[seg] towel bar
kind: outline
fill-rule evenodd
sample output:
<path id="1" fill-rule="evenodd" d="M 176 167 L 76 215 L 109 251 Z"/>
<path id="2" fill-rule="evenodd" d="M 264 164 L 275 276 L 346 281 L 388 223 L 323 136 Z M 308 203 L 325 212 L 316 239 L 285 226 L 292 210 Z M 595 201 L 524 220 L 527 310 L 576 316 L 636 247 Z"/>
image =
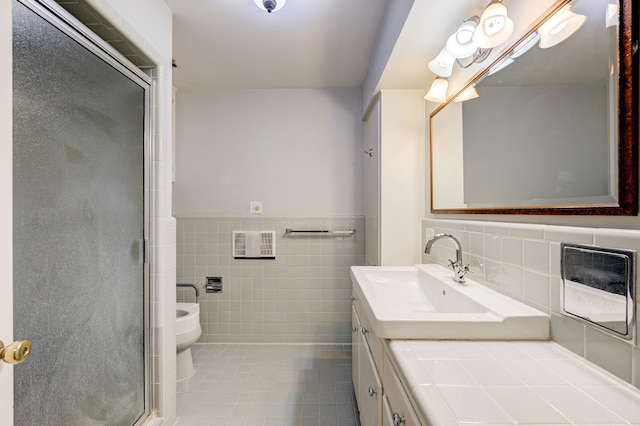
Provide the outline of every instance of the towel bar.
<path id="1" fill-rule="evenodd" d="M 356 233 L 356 229 L 352 228 L 345 230 L 301 230 L 291 229 L 287 228 L 285 231 L 285 235 L 300 234 L 322 235 L 333 236 L 338 236 L 353 235 Z"/>

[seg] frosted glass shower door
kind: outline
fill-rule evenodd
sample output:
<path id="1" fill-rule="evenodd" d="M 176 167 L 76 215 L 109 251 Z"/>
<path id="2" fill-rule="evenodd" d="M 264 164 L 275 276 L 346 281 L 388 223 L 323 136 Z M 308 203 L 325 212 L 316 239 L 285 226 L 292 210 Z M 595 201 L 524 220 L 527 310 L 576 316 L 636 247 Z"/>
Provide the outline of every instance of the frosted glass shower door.
<path id="1" fill-rule="evenodd" d="M 13 67 L 14 133 L 13 137 L 14 335 L 33 341 L 32 356 L 24 363 L 14 367 L 15 425 L 132 425 L 147 415 L 147 359 L 145 353 L 146 303 L 146 267 L 144 249 L 146 223 L 145 192 L 145 161 L 147 82 L 123 67 L 86 39 L 26 0 L 13 0 Z"/>

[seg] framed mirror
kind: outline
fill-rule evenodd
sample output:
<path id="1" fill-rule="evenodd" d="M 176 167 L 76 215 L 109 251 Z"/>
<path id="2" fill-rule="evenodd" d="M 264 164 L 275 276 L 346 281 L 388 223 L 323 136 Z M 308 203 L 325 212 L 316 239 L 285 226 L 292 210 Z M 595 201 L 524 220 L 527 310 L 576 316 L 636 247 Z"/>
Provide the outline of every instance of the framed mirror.
<path id="1" fill-rule="evenodd" d="M 556 2 L 525 34 L 519 41 L 480 71 L 430 114 L 431 178 L 431 213 L 509 214 L 638 215 L 638 8 L 632 5 L 633 0 L 567 0 Z M 567 9 L 584 18 L 576 31 L 562 41 L 546 39 L 555 14 Z M 475 89 L 478 97 L 460 101 Z"/>

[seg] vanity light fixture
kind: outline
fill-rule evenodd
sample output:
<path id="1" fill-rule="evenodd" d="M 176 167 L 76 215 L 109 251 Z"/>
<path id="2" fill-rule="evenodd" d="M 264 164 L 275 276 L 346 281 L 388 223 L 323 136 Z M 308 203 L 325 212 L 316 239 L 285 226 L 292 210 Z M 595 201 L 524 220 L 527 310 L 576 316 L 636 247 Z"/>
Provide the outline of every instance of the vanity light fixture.
<path id="1" fill-rule="evenodd" d="M 619 0 L 608 0 L 607 8 L 606 13 L 606 27 L 616 26 L 618 23 L 619 4 Z"/>
<path id="2" fill-rule="evenodd" d="M 539 42 L 540 38 L 539 34 L 536 32 L 532 32 L 527 38 L 521 42 L 515 47 L 510 55 L 510 59 L 516 59 L 523 55 L 536 45 Z"/>
<path id="3" fill-rule="evenodd" d="M 502 0 L 492 0 L 490 4 L 485 8 L 480 18 L 480 21 L 473 36 L 473 41 L 479 48 L 493 48 L 505 42 L 512 35 L 514 28 L 514 24 L 507 14 L 507 9 L 502 2 Z"/>
<path id="4" fill-rule="evenodd" d="M 489 68 L 488 74 L 486 75 L 490 76 L 503 69 L 515 62 L 510 56 L 507 56 Z"/>
<path id="5" fill-rule="evenodd" d="M 452 73 L 455 60 L 455 58 L 449 53 L 446 48 L 446 47 L 441 49 L 440 53 L 433 60 L 429 62 L 428 66 L 431 71 L 435 74 L 440 77 L 450 77 Z"/>
<path id="6" fill-rule="evenodd" d="M 447 78 L 437 77 L 433 82 L 429 90 L 425 96 L 424 99 L 428 101 L 439 103 L 445 102 L 447 97 L 448 82 Z"/>
<path id="7" fill-rule="evenodd" d="M 280 10 L 285 4 L 287 0 L 253 0 L 257 7 L 269 13 L 276 12 Z"/>
<path id="8" fill-rule="evenodd" d="M 568 38 L 576 32 L 583 24 L 586 20 L 586 16 L 574 13 L 570 9 L 572 5 L 566 5 L 540 26 L 538 32 L 540 36 L 540 40 L 539 44 L 540 48 L 550 48 L 560 43 Z"/>
<path id="9" fill-rule="evenodd" d="M 466 89 L 455 98 L 455 102 L 461 102 L 466 101 L 480 97 L 475 87 L 475 83 Z"/>
<path id="10" fill-rule="evenodd" d="M 434 102 L 445 102 L 448 85 L 447 78 L 452 75 L 454 63 L 458 63 L 460 67 L 466 68 L 475 63 L 479 63 L 488 58 L 493 48 L 505 42 L 512 34 L 514 27 L 514 23 L 507 15 L 507 10 L 500 0 L 491 0 L 480 16 L 473 16 L 467 19 L 448 37 L 445 45 L 434 59 L 428 63 L 428 67 L 437 77 L 426 94 L 425 99 Z M 471 99 L 477 96 L 477 92 L 475 95 L 466 99 Z M 475 88 L 471 88 L 475 92 Z"/>
<path id="11" fill-rule="evenodd" d="M 479 16 L 473 16 L 461 24 L 454 34 L 449 37 L 446 43 L 446 49 L 448 53 L 456 59 L 463 58 L 467 58 L 473 56 L 478 47 L 473 41 L 473 36 L 479 21 Z"/>

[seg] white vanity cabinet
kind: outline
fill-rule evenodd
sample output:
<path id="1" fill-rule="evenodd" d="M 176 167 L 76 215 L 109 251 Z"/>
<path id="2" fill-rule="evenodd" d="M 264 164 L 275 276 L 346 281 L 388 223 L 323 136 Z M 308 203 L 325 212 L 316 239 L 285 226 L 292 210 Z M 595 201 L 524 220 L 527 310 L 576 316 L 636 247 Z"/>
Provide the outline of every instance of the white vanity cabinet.
<path id="1" fill-rule="evenodd" d="M 417 426 L 423 424 L 418 419 L 404 390 L 395 368 L 388 356 L 384 341 L 376 336 L 372 329 L 366 312 L 364 312 L 355 292 L 352 307 L 352 378 L 362 426 L 400 425 L 407 426 Z"/>
<path id="2" fill-rule="evenodd" d="M 360 422 L 362 426 L 376 426 L 381 424 L 383 387 L 380 377 L 381 373 L 382 343 L 367 329 L 367 323 L 361 311 L 359 311 L 358 300 L 353 300 L 352 319 L 352 371 L 355 394 L 360 414 Z M 377 365 L 369 341 L 373 344 L 373 350 L 380 361 Z"/>
<path id="3" fill-rule="evenodd" d="M 421 221 L 424 214 L 424 164 L 425 126 L 424 93 L 420 90 L 382 90 L 365 115 L 365 244 L 367 265 L 412 265 L 420 262 L 421 244 Z"/>

